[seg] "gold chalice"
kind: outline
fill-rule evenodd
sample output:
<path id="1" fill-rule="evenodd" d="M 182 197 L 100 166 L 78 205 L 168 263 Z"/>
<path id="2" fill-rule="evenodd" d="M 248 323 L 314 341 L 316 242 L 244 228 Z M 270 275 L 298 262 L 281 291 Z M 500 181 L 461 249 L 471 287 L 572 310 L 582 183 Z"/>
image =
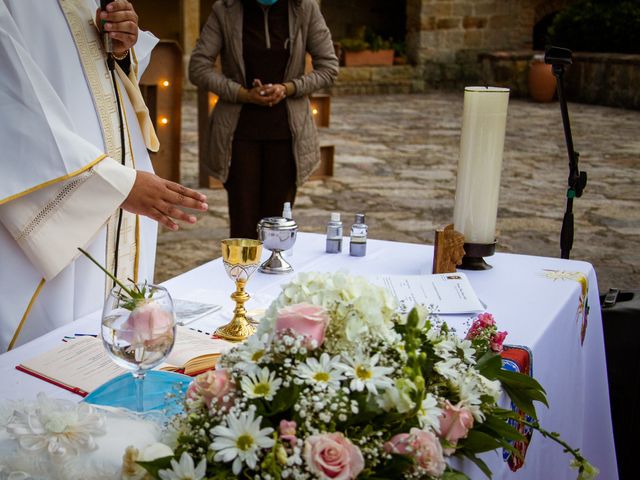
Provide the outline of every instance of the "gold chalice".
<path id="1" fill-rule="evenodd" d="M 226 325 L 217 329 L 215 334 L 220 337 L 232 341 L 240 341 L 244 340 L 255 332 L 255 327 L 250 324 L 246 316 L 246 310 L 243 305 L 250 297 L 244 289 L 247 282 L 260 264 L 263 243 L 258 240 L 239 238 L 221 240 L 223 262 L 228 275 L 236 284 L 236 291 L 230 296 L 236 303 L 233 319 Z"/>

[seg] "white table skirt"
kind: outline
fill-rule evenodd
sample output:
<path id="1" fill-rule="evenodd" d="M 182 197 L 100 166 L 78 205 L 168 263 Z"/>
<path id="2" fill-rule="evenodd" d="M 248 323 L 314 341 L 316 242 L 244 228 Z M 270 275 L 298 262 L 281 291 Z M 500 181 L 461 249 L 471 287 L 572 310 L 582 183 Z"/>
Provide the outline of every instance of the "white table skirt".
<path id="1" fill-rule="evenodd" d="M 547 391 L 550 408 L 538 407 L 539 420 L 546 429 L 559 432 L 570 445 L 578 447 L 601 472 L 600 479 L 618 479 L 610 414 L 602 325 L 596 275 L 591 265 L 586 262 L 519 255 L 497 254 L 486 260 L 495 267 L 488 271 L 466 271 L 475 291 L 496 319 L 499 329 L 508 331 L 506 343 L 527 346 L 533 353 L 533 373 Z M 361 275 L 431 273 L 433 247 L 426 245 L 369 240 L 366 257 L 349 257 L 347 238 L 341 254 L 325 254 L 323 235 L 300 233 L 292 257 L 287 257 L 297 272 L 342 270 Z M 99 332 L 100 314 L 96 312 L 0 356 L 0 399 L 33 399 L 40 390 L 54 397 L 81 400 L 78 396 L 15 370 L 17 364 L 57 345 L 64 335 Z M 211 318 L 198 321 L 191 326 L 208 332 L 230 319 L 233 303 L 229 297 L 234 288 L 219 258 L 164 283 L 175 298 L 194 298 L 224 305 L 223 310 Z M 576 479 L 576 472 L 568 467 L 569 459 L 559 446 L 535 433 L 526 456 L 525 466 L 513 474 L 504 463 L 500 454 L 489 453 L 483 456 L 497 479 Z M 247 309 L 266 307 L 279 292 L 281 284 L 296 275 L 270 275 L 256 272 L 246 286 L 252 298 L 246 305 Z M 580 272 L 588 279 L 588 302 L 590 307 L 584 344 L 580 340 L 582 318 L 578 318 L 582 286 L 571 274 L 561 275 L 556 272 Z M 463 333 L 466 327 L 465 319 L 452 316 L 449 323 Z M 463 463 L 463 469 L 474 479 L 484 477 L 473 465 Z M 212 256 L 218 254 L 219 246 L 211 245 Z M 265 250 L 263 260 L 271 253 Z"/>

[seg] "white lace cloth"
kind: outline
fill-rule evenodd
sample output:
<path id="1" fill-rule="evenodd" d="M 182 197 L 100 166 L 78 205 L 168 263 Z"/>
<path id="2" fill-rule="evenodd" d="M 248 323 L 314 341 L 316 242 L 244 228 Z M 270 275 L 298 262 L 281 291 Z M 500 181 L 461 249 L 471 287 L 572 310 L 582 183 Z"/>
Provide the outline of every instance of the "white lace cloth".
<path id="1" fill-rule="evenodd" d="M 77 403 L 67 400 L 51 399 L 40 393 L 36 401 L 28 402 L 5 401 L 0 404 L 0 480 L 83 480 L 89 478 L 96 480 L 120 479 L 124 454 L 127 446 L 142 449 L 158 440 L 161 432 L 158 422 L 141 418 L 126 410 L 98 407 L 83 403 Z"/>

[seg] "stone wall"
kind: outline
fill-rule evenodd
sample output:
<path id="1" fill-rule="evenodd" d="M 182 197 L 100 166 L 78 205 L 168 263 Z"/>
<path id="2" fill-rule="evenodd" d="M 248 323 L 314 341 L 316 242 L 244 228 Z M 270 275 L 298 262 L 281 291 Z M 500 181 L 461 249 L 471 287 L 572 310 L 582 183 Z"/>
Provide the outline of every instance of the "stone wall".
<path id="1" fill-rule="evenodd" d="M 337 81 L 330 89 L 331 95 L 372 94 L 392 94 L 425 92 L 425 86 L 421 68 L 409 65 L 398 66 L 358 67 L 341 67 Z"/>
<path id="2" fill-rule="evenodd" d="M 640 55 L 595 53 L 582 53 L 578 52 L 573 54 L 573 64 L 566 70 L 565 83 L 567 98 L 572 101 L 636 109 L 640 109 Z M 480 60 L 483 84 L 509 87 L 513 96 L 528 96 L 528 78 L 529 66 L 532 56 L 531 51 L 514 51 L 480 54 Z"/>
<path id="3" fill-rule="evenodd" d="M 454 87 L 479 81 L 482 76 L 478 56 L 483 51 L 532 49 L 533 30 L 535 23 L 550 13 L 557 11 L 576 0 L 407 0 L 407 34 L 406 38 L 410 62 L 424 67 L 425 81 L 432 87 Z"/>

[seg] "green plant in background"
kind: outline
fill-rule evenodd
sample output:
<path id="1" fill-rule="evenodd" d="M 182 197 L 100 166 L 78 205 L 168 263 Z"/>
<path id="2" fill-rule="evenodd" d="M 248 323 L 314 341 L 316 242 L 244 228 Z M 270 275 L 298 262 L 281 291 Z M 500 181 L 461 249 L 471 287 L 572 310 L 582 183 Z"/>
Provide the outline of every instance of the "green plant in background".
<path id="1" fill-rule="evenodd" d="M 339 41 L 340 46 L 346 51 L 356 52 L 368 50 L 370 46 L 367 42 L 362 39 L 356 38 L 344 38 Z"/>
<path id="2" fill-rule="evenodd" d="M 575 51 L 622 53 L 640 53 L 640 0 L 578 0 L 576 3 L 558 13 L 549 29 L 548 36 L 549 42 L 555 45 L 565 47 Z"/>
<path id="3" fill-rule="evenodd" d="M 344 50 L 354 52 L 366 50 L 379 51 L 377 50 L 392 49 L 392 39 L 386 39 L 376 33 L 369 27 L 361 26 L 356 30 L 356 34 L 351 37 L 347 37 L 342 39 L 338 42 Z"/>
<path id="4" fill-rule="evenodd" d="M 406 42 L 404 41 L 393 41 L 393 39 L 391 39 L 391 47 L 394 51 L 394 55 L 398 57 L 406 57 L 407 51 Z"/>

